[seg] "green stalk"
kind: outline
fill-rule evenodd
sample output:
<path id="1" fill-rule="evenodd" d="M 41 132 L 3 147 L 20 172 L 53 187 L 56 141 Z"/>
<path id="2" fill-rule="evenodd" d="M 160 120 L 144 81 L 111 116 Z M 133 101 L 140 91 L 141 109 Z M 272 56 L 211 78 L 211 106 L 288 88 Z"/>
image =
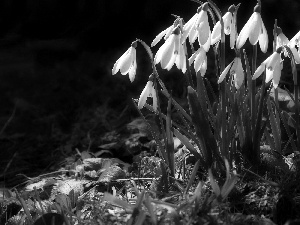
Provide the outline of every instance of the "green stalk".
<path id="1" fill-rule="evenodd" d="M 262 113 L 264 104 L 265 80 L 266 74 L 264 71 L 263 76 L 263 81 L 262 83 L 260 97 L 258 110 L 256 122 L 254 135 L 253 139 L 253 148 L 254 158 L 254 162 L 260 162 L 260 145 L 261 131 Z"/>
<path id="2" fill-rule="evenodd" d="M 256 95 L 256 80 L 252 80 L 251 83 L 252 83 L 251 88 L 251 119 L 252 127 L 251 125 L 252 134 L 252 138 L 256 137 L 255 136 L 255 132 L 256 114 L 257 114 L 256 107 L 255 97 Z M 255 74 L 254 73 L 256 69 L 257 50 L 257 44 L 255 45 L 253 45 L 252 65 L 252 69 L 251 74 Z M 254 142 L 254 140 L 251 141 Z M 253 145 L 252 147 L 254 147 Z M 264 80 L 263 81 L 264 83 Z"/>
<path id="3" fill-rule="evenodd" d="M 291 50 L 288 46 L 284 46 L 288 53 L 291 60 L 291 64 L 293 77 L 294 85 L 294 93 L 295 113 L 296 127 L 297 145 L 297 151 L 300 151 L 300 129 L 299 106 L 299 88 L 297 71 L 295 61 L 293 54 Z"/>
<path id="4" fill-rule="evenodd" d="M 223 157 L 227 157 L 227 152 L 228 154 L 227 147 L 227 134 L 226 136 L 227 131 L 226 127 L 227 123 L 226 115 L 227 117 L 226 108 L 227 107 L 226 100 L 226 91 L 225 82 L 227 81 L 223 81 L 220 86 L 221 98 L 221 113 L 222 111 L 221 118 L 221 139 L 222 137 L 221 144 L 221 153 Z M 225 39 L 224 26 L 224 22 L 222 18 L 222 15 L 220 10 L 212 0 L 207 0 L 215 11 L 220 21 L 221 29 L 221 33 L 220 54 L 220 71 L 223 71 L 225 68 Z"/>
<path id="5" fill-rule="evenodd" d="M 188 57 L 187 51 L 186 42 L 184 42 L 184 46 L 183 46 L 184 48 L 186 59 L 185 58 L 186 62 L 186 77 L 188 85 L 186 86 L 190 86 L 194 88 L 194 84 L 190 68 Z"/>

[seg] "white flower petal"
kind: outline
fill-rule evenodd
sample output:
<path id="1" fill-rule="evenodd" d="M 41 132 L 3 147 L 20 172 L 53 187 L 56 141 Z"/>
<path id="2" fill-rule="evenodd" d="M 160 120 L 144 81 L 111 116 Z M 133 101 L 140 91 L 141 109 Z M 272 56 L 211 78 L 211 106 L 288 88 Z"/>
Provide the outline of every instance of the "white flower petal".
<path id="1" fill-rule="evenodd" d="M 155 46 L 162 38 L 164 36 L 170 31 L 168 30 L 172 30 L 173 26 L 172 24 L 171 26 L 159 33 L 155 38 L 151 44 L 151 47 Z"/>
<path id="2" fill-rule="evenodd" d="M 183 27 L 182 43 L 184 42 L 189 35 L 191 30 L 192 29 L 196 19 L 197 19 L 198 13 L 196 13 Z"/>
<path id="3" fill-rule="evenodd" d="M 277 88 L 280 80 L 281 74 L 281 66 L 279 61 L 275 66 L 274 70 L 273 71 L 273 84 L 274 88 Z"/>
<path id="4" fill-rule="evenodd" d="M 189 61 L 189 65 L 191 65 L 194 61 L 197 56 L 201 50 L 201 46 L 197 51 L 192 54 L 192 56 L 188 59 Z"/>
<path id="5" fill-rule="evenodd" d="M 228 35 L 231 33 L 231 26 L 233 17 L 231 12 L 227 12 L 223 17 L 224 25 L 224 32 L 227 36 Z"/>
<path id="6" fill-rule="evenodd" d="M 262 20 L 261 22 L 262 28 L 262 32 L 259 36 L 259 44 L 262 52 L 265 53 L 267 52 L 268 46 L 268 36 L 267 31 L 263 22 Z"/>
<path id="7" fill-rule="evenodd" d="M 129 72 L 129 78 L 131 82 L 133 82 L 135 78 L 137 66 L 136 60 L 134 60 L 133 64 L 130 69 Z"/>
<path id="8" fill-rule="evenodd" d="M 211 32 L 209 29 L 209 35 L 207 41 L 203 46 L 202 44 L 203 49 L 207 52 L 209 51 L 211 44 Z M 199 41 L 199 38 L 198 39 Z"/>
<path id="9" fill-rule="evenodd" d="M 153 100 L 153 108 L 156 113 L 157 111 L 157 99 L 156 92 L 152 83 L 151 95 Z"/>
<path id="10" fill-rule="evenodd" d="M 120 60 L 120 71 L 122 75 L 126 75 L 128 73 L 133 61 L 133 56 L 135 49 L 132 47 L 130 47 L 130 50 L 126 56 Z"/>
<path id="11" fill-rule="evenodd" d="M 151 90 L 151 88 L 152 82 L 150 81 L 148 81 L 140 96 L 138 104 L 138 108 L 141 109 L 143 108 L 146 102 L 147 98 L 148 97 Z"/>
<path id="12" fill-rule="evenodd" d="M 189 41 L 192 45 L 194 43 L 197 38 L 198 33 L 196 28 L 195 30 L 194 26 L 190 31 L 189 36 Z"/>
<path id="13" fill-rule="evenodd" d="M 120 65 L 121 67 L 120 61 L 124 61 L 123 60 L 129 52 L 131 48 L 130 46 L 125 53 L 118 59 L 114 65 L 113 69 L 112 70 L 112 75 L 115 75 L 120 69 Z"/>
<path id="14" fill-rule="evenodd" d="M 221 25 L 219 20 L 215 25 L 212 32 L 211 39 L 211 45 L 213 45 L 219 41 L 220 41 L 221 37 Z"/>
<path id="15" fill-rule="evenodd" d="M 223 81 L 232 65 L 233 65 L 234 61 L 234 59 L 224 70 L 220 76 L 217 83 L 219 84 L 220 83 Z"/>
<path id="16" fill-rule="evenodd" d="M 236 19 L 235 21 L 236 16 L 234 15 L 232 19 L 231 27 L 230 38 L 230 45 L 231 49 L 234 49 L 236 39 L 237 39 L 236 23 Z"/>
<path id="17" fill-rule="evenodd" d="M 166 43 L 165 44 L 166 46 L 164 52 L 162 53 L 162 57 L 160 63 L 161 61 L 161 66 L 164 70 L 167 67 L 170 61 L 174 55 L 175 43 L 175 34 L 172 34 L 168 39 Z"/>
<path id="18" fill-rule="evenodd" d="M 202 77 L 205 75 L 207 68 L 207 57 L 205 54 L 205 58 L 200 68 L 200 73 Z"/>
<path id="19" fill-rule="evenodd" d="M 254 12 L 252 18 L 249 28 L 250 31 L 249 36 L 249 42 L 253 45 L 255 45 L 258 41 L 259 37 L 262 32 L 262 21 L 260 13 L 256 12 Z"/>
<path id="20" fill-rule="evenodd" d="M 177 57 L 176 58 L 176 59 L 175 63 L 178 69 L 182 70 L 183 73 L 185 73 L 186 67 L 185 63 L 186 59 L 185 61 L 185 56 L 184 49 L 182 44 L 180 44 L 179 53 Z"/>
<path id="21" fill-rule="evenodd" d="M 239 58 L 236 58 L 236 66 L 234 76 L 235 87 L 238 89 L 241 87 L 244 81 L 244 73 L 242 65 L 241 58 L 237 57 Z M 233 66 L 232 67 L 233 69 Z"/>
<path id="22" fill-rule="evenodd" d="M 266 68 L 266 64 L 263 62 L 256 70 L 252 78 L 252 80 L 254 80 L 258 78 L 262 73 L 265 69 Z"/>
<path id="23" fill-rule="evenodd" d="M 238 36 L 236 43 L 236 48 L 238 49 L 242 48 L 246 41 L 249 36 L 250 32 L 250 29 L 249 29 L 251 25 L 252 21 L 253 13 L 247 22 L 242 29 L 239 35 Z"/>
<path id="24" fill-rule="evenodd" d="M 203 45 L 208 41 L 210 30 L 210 25 L 209 27 L 207 12 L 205 12 L 204 17 L 203 15 L 204 19 L 203 22 L 200 23 L 197 30 L 198 32 L 198 39 L 200 44 Z"/>
<path id="25" fill-rule="evenodd" d="M 197 55 L 194 62 L 194 68 L 197 73 L 200 69 L 205 59 L 206 55 L 206 53 L 202 47 L 200 47 L 199 51 L 199 55 L 198 53 Z"/>
<path id="26" fill-rule="evenodd" d="M 265 83 L 267 83 L 271 80 L 273 79 L 273 73 L 274 71 L 267 68 L 266 69 L 266 76 Z"/>
<path id="27" fill-rule="evenodd" d="M 277 53 L 276 51 L 269 57 L 268 58 L 267 62 L 266 60 L 267 64 L 266 62 L 266 67 L 271 69 L 272 71 L 275 67 L 276 63 L 280 62 L 281 56 L 280 58 L 280 53 Z"/>
<path id="28" fill-rule="evenodd" d="M 287 37 L 281 32 L 281 33 L 277 35 L 276 42 L 276 48 L 277 48 L 284 45 L 288 45 L 289 41 Z"/>

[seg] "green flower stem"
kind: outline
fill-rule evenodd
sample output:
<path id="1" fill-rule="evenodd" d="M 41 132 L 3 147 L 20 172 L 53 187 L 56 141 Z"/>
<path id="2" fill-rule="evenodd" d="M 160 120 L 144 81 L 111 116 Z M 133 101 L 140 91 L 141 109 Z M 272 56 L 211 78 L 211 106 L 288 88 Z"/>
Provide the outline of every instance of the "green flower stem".
<path id="1" fill-rule="evenodd" d="M 186 43 L 187 42 L 184 42 L 184 46 L 183 46 L 184 48 L 186 59 L 185 58 L 186 62 L 186 73 L 185 73 L 188 85 L 186 86 L 190 86 L 194 88 L 194 84 L 191 72 L 189 63 L 187 50 Z"/>
<path id="2" fill-rule="evenodd" d="M 261 127 L 262 117 L 262 113 L 265 100 L 264 102 L 265 93 L 264 95 L 265 89 L 265 82 L 264 82 L 266 75 L 265 71 L 263 74 L 263 81 L 262 83 L 260 97 L 258 110 L 256 122 L 254 135 L 253 139 L 253 148 L 254 158 L 254 162 L 260 163 L 260 140 L 262 132 Z"/>
<path id="3" fill-rule="evenodd" d="M 227 111 L 226 113 L 227 108 L 226 99 L 227 99 L 226 94 L 226 89 L 225 85 L 226 85 L 225 81 L 220 84 L 221 105 L 221 112 L 222 110 L 221 117 L 221 152 L 222 156 L 227 158 L 228 151 L 227 150 L 227 140 L 226 135 L 227 131 L 226 127 L 227 123 L 226 116 L 227 118 Z M 212 0 L 208 0 L 211 6 L 214 10 L 217 15 L 220 22 L 221 28 L 221 33 L 220 54 L 220 71 L 224 71 L 225 67 L 225 39 L 224 26 L 224 22 L 222 18 L 222 15 L 220 10 Z"/>
<path id="4" fill-rule="evenodd" d="M 143 46 L 148 54 L 148 55 L 150 59 L 154 76 L 154 81 L 153 79 L 154 87 L 156 92 L 158 109 L 158 114 L 160 122 L 161 131 L 163 136 L 165 146 L 167 146 L 168 142 L 167 141 L 167 137 L 163 122 L 161 109 L 160 106 L 160 101 L 159 94 L 157 86 L 157 78 L 159 78 L 159 76 L 155 66 L 154 61 L 153 54 L 149 46 L 143 41 L 139 39 L 135 40 L 138 41 L 143 45 Z M 163 155 L 165 156 L 164 158 L 166 162 L 167 164 L 168 162 L 168 157 L 167 159 L 166 154 L 164 151 Z M 162 87 L 165 88 L 165 86 Z"/>
<path id="5" fill-rule="evenodd" d="M 255 98 L 256 94 L 256 80 L 252 80 L 251 90 L 252 88 L 251 97 L 251 121 L 252 127 L 251 125 L 252 134 L 252 138 L 256 137 L 255 136 L 255 132 L 256 116 L 257 115 L 256 106 Z M 253 45 L 252 65 L 252 69 L 251 74 L 253 75 L 256 69 L 257 51 L 257 44 L 255 45 Z M 262 82 L 264 83 L 264 79 Z M 252 140 L 253 142 L 254 144 L 254 140 Z"/>

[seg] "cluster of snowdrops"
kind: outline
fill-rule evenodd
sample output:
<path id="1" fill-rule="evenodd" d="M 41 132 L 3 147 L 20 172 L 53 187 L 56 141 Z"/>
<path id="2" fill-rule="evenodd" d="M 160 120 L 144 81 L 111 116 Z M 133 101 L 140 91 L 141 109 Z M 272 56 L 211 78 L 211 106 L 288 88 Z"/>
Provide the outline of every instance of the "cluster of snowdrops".
<path id="1" fill-rule="evenodd" d="M 269 37 L 261 15 L 262 6 L 259 0 L 255 6 L 252 14 L 240 32 L 237 31 L 237 14 L 239 5 L 232 5 L 224 15 L 212 1 L 208 0 L 208 2 L 202 3 L 193 16 L 186 23 L 180 16 L 175 16 L 175 22 L 156 36 L 151 44 L 152 48 L 162 40 L 165 40 L 154 56 L 150 47 L 143 41 L 139 39 L 135 40 L 128 49 L 115 63 L 112 70 L 113 75 L 119 71 L 123 75 L 129 74 L 129 79 L 133 83 L 136 73 L 137 66 L 136 59 L 136 48 L 139 43 L 146 49 L 150 59 L 153 72 L 136 103 L 139 110 L 146 106 L 160 117 L 162 140 L 160 135 L 152 132 L 157 143 L 160 154 L 170 171 L 171 175 L 175 176 L 173 140 L 174 134 L 198 160 L 200 165 L 209 173 L 212 182 L 212 165 L 227 171 L 227 177 L 224 191 L 228 194 L 235 180 L 230 181 L 229 166 L 234 166 L 238 150 L 245 159 L 253 165 L 260 162 L 260 147 L 262 138 L 270 145 L 272 150 L 283 153 L 281 138 L 281 124 L 283 123 L 287 133 L 291 136 L 289 143 L 294 151 L 299 151 L 300 145 L 299 136 L 298 87 L 296 66 L 300 61 L 300 30 L 290 41 L 283 33 L 275 21 L 273 36 L 273 53 L 268 57 L 257 67 L 256 65 L 258 44 L 263 53 L 267 53 L 269 42 Z M 187 95 L 189 106 L 189 113 L 177 103 L 169 93 L 158 73 L 155 66 L 160 63 L 163 69 L 169 70 L 175 65 L 187 78 Z M 206 86 L 205 75 L 207 71 L 207 53 L 213 47 L 217 65 L 219 95 L 214 102 L 210 101 L 207 95 L 209 91 Z M 294 81 L 294 94 L 278 87 L 281 75 L 283 60 L 288 57 L 291 62 Z M 294 117 L 278 108 L 278 91 L 294 101 L 296 105 Z M 230 48 L 235 51 L 235 57 L 229 65 L 225 66 L 225 40 L 229 40 Z M 172 105 L 180 113 L 184 126 L 172 121 L 171 109 Z M 159 97 L 162 94 L 170 100 L 165 114 L 161 110 Z M 246 52 L 243 48 L 248 39 L 252 46 L 252 63 L 249 62 Z M 258 88 L 255 80 L 262 75 L 265 82 Z M 290 129 L 289 120 L 293 121 L 295 130 Z M 187 46 L 191 46 L 192 54 L 189 58 Z M 152 105 L 146 103 L 148 97 L 152 97 Z M 194 77 L 191 72 L 192 63 L 195 71 Z M 200 48 L 194 50 L 195 41 Z M 274 93 L 275 98 L 270 98 L 270 92 Z M 264 108 L 267 108 L 268 115 L 264 115 Z M 214 185 L 216 192 L 220 194 L 220 190 Z M 212 30 L 210 24 L 214 24 Z"/>

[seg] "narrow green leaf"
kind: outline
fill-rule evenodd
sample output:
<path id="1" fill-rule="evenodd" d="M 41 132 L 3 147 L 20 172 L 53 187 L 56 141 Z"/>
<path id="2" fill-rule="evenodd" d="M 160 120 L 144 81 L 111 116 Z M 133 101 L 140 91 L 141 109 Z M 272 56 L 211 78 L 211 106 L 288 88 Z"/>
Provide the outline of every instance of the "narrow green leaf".
<path id="1" fill-rule="evenodd" d="M 191 144 L 189 140 L 186 136 L 182 134 L 176 129 L 172 130 L 174 131 L 174 135 L 182 142 L 182 144 L 186 146 L 186 147 L 190 152 L 192 154 L 198 159 L 202 158 L 202 157 L 192 144 Z"/>
<path id="2" fill-rule="evenodd" d="M 184 117 L 190 122 L 192 121 L 190 114 L 189 116 L 188 114 L 182 107 L 181 105 L 180 107 L 180 104 L 176 102 L 177 101 L 172 98 L 172 102 L 175 108 L 180 112 L 181 112 Z M 166 89 L 164 89 L 161 91 L 168 99 L 170 98 L 170 94 L 168 93 Z"/>
<path id="3" fill-rule="evenodd" d="M 269 115 L 270 123 L 272 131 L 272 132 L 274 139 L 275 147 L 276 151 L 280 152 L 281 154 L 281 147 L 280 142 L 281 138 L 279 133 L 278 131 L 280 128 L 278 123 L 277 125 L 277 121 L 274 114 L 272 106 L 271 107 L 270 97 L 268 97 L 267 100 L 267 104 Z"/>
<path id="4" fill-rule="evenodd" d="M 194 166 L 193 170 L 187 185 L 185 190 L 184 193 L 187 194 L 189 190 L 189 189 L 193 183 L 195 179 L 197 173 L 200 165 L 200 160 L 198 160 Z"/>
<path id="5" fill-rule="evenodd" d="M 134 206 L 120 199 L 115 196 L 112 195 L 112 194 L 105 192 L 104 195 L 103 200 L 106 201 L 110 202 L 112 204 L 119 206 L 123 208 L 129 212 L 132 212 L 134 207 Z"/>
<path id="6" fill-rule="evenodd" d="M 188 89 L 188 103 L 189 101 L 190 110 L 193 122 L 197 135 L 199 139 L 200 147 L 208 167 L 212 164 L 212 154 L 215 153 L 217 157 L 218 154 L 216 141 L 212 133 L 209 123 L 205 118 L 200 103 L 199 103 L 196 91 L 189 86 Z"/>
<path id="7" fill-rule="evenodd" d="M 175 175 L 175 166 L 174 151 L 175 153 L 174 146 L 174 142 L 172 129 L 171 110 L 171 101 L 172 97 L 170 97 L 168 103 L 167 111 L 166 126 L 167 145 L 167 149 L 168 165 L 170 169 L 171 173 L 171 176 L 174 177 Z"/>

